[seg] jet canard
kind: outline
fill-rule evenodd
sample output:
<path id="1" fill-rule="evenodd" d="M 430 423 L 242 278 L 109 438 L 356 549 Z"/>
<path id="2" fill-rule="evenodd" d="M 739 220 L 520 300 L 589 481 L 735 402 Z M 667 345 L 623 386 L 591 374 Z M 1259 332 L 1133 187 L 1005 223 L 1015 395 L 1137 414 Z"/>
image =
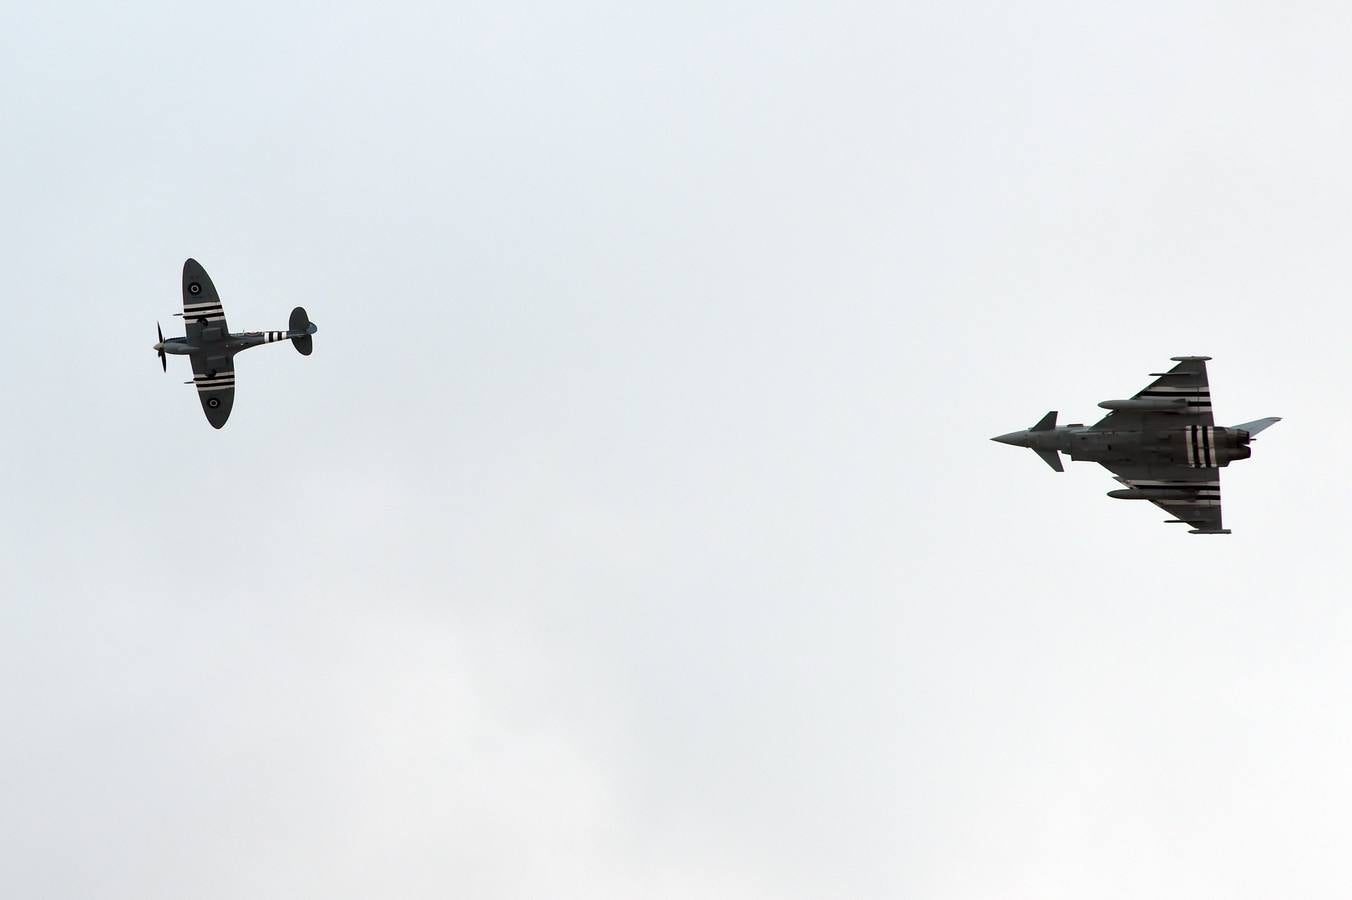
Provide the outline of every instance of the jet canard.
<path id="1" fill-rule="evenodd" d="M 165 340 L 157 323 L 158 342 L 153 348 L 158 354 L 163 368 L 167 372 L 166 354 L 188 356 L 194 375 L 193 380 L 185 383 L 195 386 L 206 418 L 214 428 L 222 428 L 228 419 L 233 405 L 235 382 L 234 356 L 251 347 L 287 340 L 303 355 L 311 355 L 313 348 L 312 336 L 319 330 L 309 319 L 304 307 L 296 307 L 291 313 L 288 330 L 280 331 L 230 333 L 220 300 L 210 277 L 198 262 L 191 258 L 185 261 L 182 275 L 183 313 L 186 336 Z"/>
<path id="2" fill-rule="evenodd" d="M 1129 399 L 1105 400 L 1098 405 L 1110 412 L 1092 427 L 1078 424 L 1056 427 L 1057 412 L 1049 412 L 1031 428 L 994 437 L 993 441 L 1033 449 L 1054 471 L 1063 471 L 1059 453 L 1068 454 L 1072 460 L 1096 462 L 1113 472 L 1122 488 L 1108 492 L 1111 498 L 1148 500 L 1172 515 L 1166 523 L 1191 525 L 1191 534 L 1229 534 L 1222 524 L 1219 470 L 1236 460 L 1250 458 L 1253 437 L 1281 419 L 1272 416 L 1231 427 L 1215 426 L 1206 366 L 1209 356 L 1172 357 L 1176 365 L 1167 372 L 1153 374 L 1155 380 Z"/>

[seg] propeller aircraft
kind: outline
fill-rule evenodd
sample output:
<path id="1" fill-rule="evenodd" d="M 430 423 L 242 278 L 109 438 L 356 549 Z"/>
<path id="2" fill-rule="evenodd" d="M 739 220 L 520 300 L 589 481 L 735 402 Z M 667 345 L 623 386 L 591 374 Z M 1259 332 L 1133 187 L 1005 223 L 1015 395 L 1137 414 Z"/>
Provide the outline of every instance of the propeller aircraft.
<path id="1" fill-rule="evenodd" d="M 194 375 L 193 380 L 185 383 L 195 385 L 206 418 L 214 428 L 221 429 L 228 419 L 233 405 L 235 382 L 234 356 L 251 347 L 287 340 L 303 355 L 311 355 L 313 348 L 313 335 L 319 330 L 301 306 L 291 312 L 288 330 L 279 331 L 230 333 L 219 297 L 209 275 L 195 259 L 185 260 L 182 276 L 183 312 L 174 314 L 184 319 L 186 337 L 165 339 L 157 322 L 158 341 L 154 346 L 163 368 L 167 373 L 167 354 L 188 356 Z"/>

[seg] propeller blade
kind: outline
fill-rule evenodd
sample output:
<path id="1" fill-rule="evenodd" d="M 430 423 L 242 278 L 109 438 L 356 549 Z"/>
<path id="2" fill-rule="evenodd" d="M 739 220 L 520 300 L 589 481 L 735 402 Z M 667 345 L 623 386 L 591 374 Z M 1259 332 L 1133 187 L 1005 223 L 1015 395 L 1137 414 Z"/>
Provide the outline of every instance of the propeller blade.
<path id="1" fill-rule="evenodd" d="M 163 348 L 164 341 L 161 327 L 157 321 L 158 355 L 162 364 L 162 370 L 167 373 L 167 361 L 166 354 Z"/>

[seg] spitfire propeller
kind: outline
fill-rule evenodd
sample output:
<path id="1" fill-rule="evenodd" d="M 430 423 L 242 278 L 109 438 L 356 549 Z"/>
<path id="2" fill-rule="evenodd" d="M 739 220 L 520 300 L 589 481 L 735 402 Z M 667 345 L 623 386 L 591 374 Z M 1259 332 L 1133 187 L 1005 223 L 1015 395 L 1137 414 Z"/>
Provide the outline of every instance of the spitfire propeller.
<path id="1" fill-rule="evenodd" d="M 167 360 L 164 345 L 164 340 L 161 328 L 157 321 L 157 333 L 158 341 L 154 348 L 157 352 L 162 365 L 162 369 L 167 373 Z"/>

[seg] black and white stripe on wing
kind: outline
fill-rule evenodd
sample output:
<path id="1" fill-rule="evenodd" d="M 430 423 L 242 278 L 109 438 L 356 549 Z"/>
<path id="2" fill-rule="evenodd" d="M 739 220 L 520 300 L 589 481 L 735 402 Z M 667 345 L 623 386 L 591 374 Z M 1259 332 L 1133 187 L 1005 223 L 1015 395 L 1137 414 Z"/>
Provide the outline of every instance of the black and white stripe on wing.
<path id="1" fill-rule="evenodd" d="M 1219 507 L 1221 503 L 1220 484 L 1219 480 L 1207 481 L 1180 481 L 1118 478 L 1114 479 L 1129 487 L 1148 490 L 1177 492 L 1177 496 L 1161 496 L 1156 502 L 1173 506 Z"/>
<path id="2" fill-rule="evenodd" d="M 233 388 L 235 381 L 235 371 L 220 372 L 215 375 L 194 375 L 193 383 L 199 392 L 203 392 Z"/>
<path id="3" fill-rule="evenodd" d="M 205 319 L 209 321 L 214 321 L 224 319 L 223 307 L 219 301 L 196 303 L 184 303 L 184 319 L 189 320 Z"/>

